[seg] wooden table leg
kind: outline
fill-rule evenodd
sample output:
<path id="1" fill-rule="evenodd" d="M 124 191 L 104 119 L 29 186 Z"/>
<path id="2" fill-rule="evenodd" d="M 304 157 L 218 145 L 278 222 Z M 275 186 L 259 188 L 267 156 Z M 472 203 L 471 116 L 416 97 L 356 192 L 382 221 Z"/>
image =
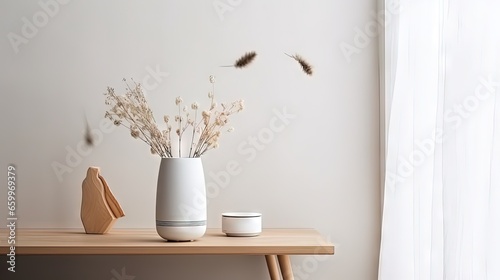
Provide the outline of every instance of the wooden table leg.
<path id="1" fill-rule="evenodd" d="M 267 255 L 265 256 L 267 265 L 271 279 L 272 280 L 280 280 L 281 278 L 279 272 L 278 261 L 277 263 L 276 255 Z"/>
<path id="2" fill-rule="evenodd" d="M 294 280 L 294 278 L 291 264 L 290 259 L 288 255 L 278 255 L 278 259 L 281 270 L 282 276 L 283 276 L 283 280 Z"/>

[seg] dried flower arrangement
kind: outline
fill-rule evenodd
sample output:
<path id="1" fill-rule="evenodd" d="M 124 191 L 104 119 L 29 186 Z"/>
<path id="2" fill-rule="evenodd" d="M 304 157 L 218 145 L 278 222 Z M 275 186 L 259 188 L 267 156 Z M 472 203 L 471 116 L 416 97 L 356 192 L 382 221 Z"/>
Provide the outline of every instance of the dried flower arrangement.
<path id="1" fill-rule="evenodd" d="M 141 85 L 133 80 L 133 87 L 125 80 L 127 92 L 123 95 L 117 95 L 112 87 L 107 88 L 105 104 L 111 106 L 110 110 L 106 111 L 105 116 L 118 126 L 123 126 L 129 129 L 132 137 L 141 140 L 150 146 L 151 153 L 164 158 L 175 157 L 172 148 L 172 128 L 169 115 L 165 115 L 163 119 L 167 128 L 161 131 L 156 121 L 143 93 Z M 174 116 L 175 130 L 178 142 L 177 156 L 182 158 L 182 141 L 184 136 L 190 138 L 189 152 L 186 157 L 200 157 L 208 151 L 219 146 L 218 140 L 223 131 L 232 132 L 232 127 L 226 128 L 230 116 L 243 110 L 244 104 L 243 100 L 238 100 L 227 104 L 221 103 L 219 108 L 214 98 L 214 90 L 215 78 L 210 75 L 209 80 L 212 85 L 212 91 L 208 95 L 210 102 L 210 108 L 201 112 L 201 118 L 198 120 L 199 106 L 195 101 L 190 107 L 182 105 L 183 101 L 181 97 L 176 98 L 175 103 L 178 108 L 178 114 Z M 257 56 L 256 52 L 252 51 L 246 53 L 235 61 L 233 65 L 221 66 L 226 67 L 243 68 L 249 65 Z M 297 61 L 306 75 L 313 75 L 312 66 L 299 55 L 284 54 Z M 87 132 L 85 136 L 86 143 L 91 146 L 93 142 L 87 122 Z"/>
<path id="2" fill-rule="evenodd" d="M 129 129 L 132 137 L 141 140 L 150 146 L 151 153 L 166 158 L 175 157 L 172 148 L 172 129 L 177 136 L 178 144 L 177 156 L 182 157 L 182 146 L 183 136 L 190 139 L 189 151 L 186 157 L 200 157 L 208 151 L 219 146 L 218 140 L 223 131 L 231 132 L 233 128 L 227 126 L 230 116 L 243 110 L 244 106 L 243 100 L 238 100 L 228 104 L 221 103 L 219 107 L 216 102 L 214 91 L 215 77 L 210 76 L 209 80 L 212 85 L 212 91 L 208 95 L 211 107 L 207 110 L 200 110 L 198 103 L 194 102 L 189 107 L 184 105 L 181 97 L 175 98 L 175 103 L 178 108 L 178 112 L 173 121 L 176 128 L 172 128 L 171 120 L 169 114 L 162 117 L 166 125 L 166 130 L 160 130 L 144 95 L 140 84 L 133 81 L 133 87 L 124 78 L 127 88 L 126 95 L 117 95 L 112 87 L 107 88 L 105 104 L 111 106 L 110 110 L 106 111 L 105 117 L 110 119 L 116 126 L 124 126 Z M 201 118 L 198 119 L 198 112 L 201 111 Z"/>

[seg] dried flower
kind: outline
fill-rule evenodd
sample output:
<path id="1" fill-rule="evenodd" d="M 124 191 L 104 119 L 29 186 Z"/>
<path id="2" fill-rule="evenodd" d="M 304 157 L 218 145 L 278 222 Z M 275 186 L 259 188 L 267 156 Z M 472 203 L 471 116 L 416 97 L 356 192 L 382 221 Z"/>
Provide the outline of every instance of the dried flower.
<path id="1" fill-rule="evenodd" d="M 195 103 L 192 103 L 191 107 L 193 110 L 197 110 L 199 106 L 197 102 L 193 102 Z"/>
<path id="2" fill-rule="evenodd" d="M 137 130 L 132 130 L 131 128 L 131 136 L 134 138 L 138 138 L 140 136 L 140 132 Z"/>
<path id="3" fill-rule="evenodd" d="M 285 55 L 286 55 L 296 60 L 300 65 L 302 69 L 307 75 L 311 75 L 313 74 L 312 67 L 309 63 L 304 60 L 301 56 L 297 55 L 297 54 L 292 56 L 285 53 Z"/>
<path id="4" fill-rule="evenodd" d="M 217 102 L 212 102 L 210 108 L 210 110 L 212 110 L 216 108 L 217 106 Z"/>
<path id="5" fill-rule="evenodd" d="M 215 76 L 211 75 L 209 77 L 209 82 L 213 84 L 215 83 Z"/>
<path id="6" fill-rule="evenodd" d="M 210 111 L 203 111 L 202 113 L 202 117 L 205 118 L 209 118 L 210 116 Z"/>
<path id="7" fill-rule="evenodd" d="M 175 104 L 178 105 L 183 102 L 183 99 L 181 97 L 177 97 L 175 101 Z"/>
<path id="8" fill-rule="evenodd" d="M 243 110 L 244 108 L 244 100 L 239 100 L 237 104 L 238 106 L 237 112 L 239 112 Z"/>

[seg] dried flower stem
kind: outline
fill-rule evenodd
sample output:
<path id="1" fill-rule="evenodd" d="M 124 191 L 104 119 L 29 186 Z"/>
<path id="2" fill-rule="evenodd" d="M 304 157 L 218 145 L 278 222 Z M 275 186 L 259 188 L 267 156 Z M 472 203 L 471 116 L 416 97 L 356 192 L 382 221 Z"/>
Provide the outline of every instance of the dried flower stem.
<path id="1" fill-rule="evenodd" d="M 193 127 L 192 131 L 192 135 L 190 144 L 189 157 L 192 157 L 192 152 L 194 143 L 194 139 L 196 132 L 196 130 L 198 126 L 195 125 L 196 123 L 198 109 L 197 107 L 192 109 L 195 110 L 194 115 L 194 121 L 192 127 Z"/>
<path id="2" fill-rule="evenodd" d="M 182 136 L 181 129 L 181 115 L 180 102 L 177 102 L 177 99 L 176 102 L 177 103 L 178 103 L 178 137 L 178 153 L 179 157 L 182 157 L 181 152 L 181 140 Z M 179 98 L 178 99 L 179 101 Z"/>

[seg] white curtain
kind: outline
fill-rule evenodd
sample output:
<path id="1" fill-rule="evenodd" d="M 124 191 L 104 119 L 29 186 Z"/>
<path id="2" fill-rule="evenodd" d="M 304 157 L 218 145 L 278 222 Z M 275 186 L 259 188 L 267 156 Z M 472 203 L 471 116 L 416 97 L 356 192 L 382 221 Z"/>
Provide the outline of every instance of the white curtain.
<path id="1" fill-rule="evenodd" d="M 500 1 L 462 0 L 385 0 L 385 55 L 385 112 L 387 120 L 385 181 L 382 234 L 379 270 L 379 280 L 411 280 L 415 279 L 444 280 L 500 280 L 500 95 Z"/>

